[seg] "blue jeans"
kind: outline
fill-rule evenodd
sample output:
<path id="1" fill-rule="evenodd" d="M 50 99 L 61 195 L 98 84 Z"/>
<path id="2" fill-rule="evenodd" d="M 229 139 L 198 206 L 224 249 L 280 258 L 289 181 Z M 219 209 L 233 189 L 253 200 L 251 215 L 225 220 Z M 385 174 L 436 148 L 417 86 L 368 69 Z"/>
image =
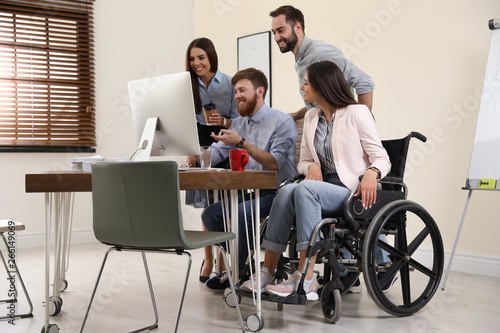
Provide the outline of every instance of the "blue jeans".
<path id="1" fill-rule="evenodd" d="M 351 192 L 338 181 L 331 181 L 331 178 L 324 181 L 305 180 L 297 184 L 289 184 L 279 189 L 271 209 L 265 237 L 262 246 L 266 249 L 280 253 L 285 252 L 294 221 L 296 221 L 297 238 L 296 251 L 306 250 L 308 246 L 311 235 L 316 225 L 322 220 L 323 216 L 341 216 L 343 213 L 343 204 Z M 387 252 L 379 248 L 375 251 L 377 264 L 385 264 L 390 262 Z M 345 250 L 345 256 L 350 256 L 349 252 Z M 385 240 L 385 236 L 381 235 L 380 239 Z"/>
<path id="2" fill-rule="evenodd" d="M 255 201 L 252 195 L 252 209 L 250 206 L 250 196 L 245 193 L 245 201 L 242 202 L 242 197 L 240 193 L 238 203 L 238 222 L 239 234 L 237 235 L 238 239 L 238 247 L 239 269 L 241 271 L 243 270 L 248 254 L 246 232 L 248 232 L 251 247 L 253 243 L 252 235 L 255 233 L 252 231 L 252 219 L 251 212 L 255 212 Z M 205 208 L 201 216 L 203 224 L 208 231 L 224 231 L 224 226 L 221 200 Z M 260 218 L 268 216 L 274 198 L 276 193 L 274 190 L 260 190 Z M 245 221 L 243 207 L 244 205 L 245 207 L 247 218 Z M 231 209 L 230 199 L 229 201 L 229 209 Z M 260 221 L 255 221 L 255 223 L 260 223 Z"/>
<path id="3" fill-rule="evenodd" d="M 285 251 L 294 221 L 296 221 L 297 237 L 297 242 L 296 249 L 299 251 L 307 249 L 310 237 L 315 227 L 322 219 L 322 215 L 331 216 L 340 216 L 342 212 L 343 203 L 350 193 L 349 189 L 341 185 L 332 184 L 325 181 L 305 180 L 299 183 L 289 184 L 279 189 L 271 209 L 263 246 L 266 249 L 280 253 Z"/>

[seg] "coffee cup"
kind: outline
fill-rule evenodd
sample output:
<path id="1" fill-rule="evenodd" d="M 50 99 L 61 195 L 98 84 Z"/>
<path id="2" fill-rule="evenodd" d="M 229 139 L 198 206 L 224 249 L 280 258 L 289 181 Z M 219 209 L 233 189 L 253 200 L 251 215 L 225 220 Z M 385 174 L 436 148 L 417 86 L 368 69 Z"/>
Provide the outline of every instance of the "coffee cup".
<path id="1" fill-rule="evenodd" d="M 235 149 L 229 151 L 229 157 L 231 169 L 233 171 L 244 171 L 247 164 L 249 160 L 249 156 L 246 150 L 242 149 Z"/>
<path id="2" fill-rule="evenodd" d="M 205 119 L 207 125 L 212 126 L 214 125 L 210 123 L 210 116 L 215 113 L 217 113 L 217 108 L 215 104 L 211 103 L 210 103 L 203 106 L 203 110 Z"/>

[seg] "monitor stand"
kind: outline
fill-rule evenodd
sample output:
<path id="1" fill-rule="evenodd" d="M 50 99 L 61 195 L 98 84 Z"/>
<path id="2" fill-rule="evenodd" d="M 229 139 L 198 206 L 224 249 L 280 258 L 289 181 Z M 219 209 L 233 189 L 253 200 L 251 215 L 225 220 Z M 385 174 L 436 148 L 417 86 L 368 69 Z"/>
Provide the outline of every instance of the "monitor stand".
<path id="1" fill-rule="evenodd" d="M 137 150 L 133 157 L 133 161 L 149 161 L 151 153 L 154 137 L 158 122 L 159 117 L 153 117 L 147 119 Z"/>

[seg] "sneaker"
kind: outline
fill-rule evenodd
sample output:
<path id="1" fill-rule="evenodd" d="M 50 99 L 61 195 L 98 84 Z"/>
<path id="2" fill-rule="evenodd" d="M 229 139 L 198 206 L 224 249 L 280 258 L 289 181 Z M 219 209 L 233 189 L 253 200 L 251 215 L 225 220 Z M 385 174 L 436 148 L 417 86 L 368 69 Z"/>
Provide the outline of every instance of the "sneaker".
<path id="1" fill-rule="evenodd" d="M 231 286 L 230 285 L 226 271 L 220 274 L 211 278 L 205 283 L 205 287 L 212 291 L 222 291 Z"/>
<path id="2" fill-rule="evenodd" d="M 285 297 L 291 294 L 296 293 L 299 285 L 302 274 L 298 270 L 286 280 L 279 284 L 275 285 L 269 285 L 264 289 L 270 294 Z M 303 286 L 308 300 L 318 300 L 317 287 L 314 278 L 310 280 L 304 280 L 304 284 Z"/>
<path id="3" fill-rule="evenodd" d="M 362 291 L 362 287 L 360 283 L 359 279 L 357 279 L 350 289 L 345 293 L 350 293 L 354 294 L 361 293 Z"/>
<path id="4" fill-rule="evenodd" d="M 265 287 L 271 283 L 274 279 L 274 275 L 271 275 L 268 270 L 267 267 L 262 267 L 260 272 L 261 286 L 261 293 L 265 291 Z M 240 289 L 245 291 L 252 292 L 256 292 L 256 284 L 257 286 L 256 275 L 258 273 L 254 273 L 249 280 L 245 281 L 241 286 Z"/>
<path id="5" fill-rule="evenodd" d="M 382 291 L 385 293 L 389 292 L 392 287 L 399 277 L 399 270 L 394 276 L 392 280 L 390 280 L 383 286 L 382 287 Z M 380 272 L 377 274 L 379 279 L 380 279 L 387 273 L 385 272 Z"/>

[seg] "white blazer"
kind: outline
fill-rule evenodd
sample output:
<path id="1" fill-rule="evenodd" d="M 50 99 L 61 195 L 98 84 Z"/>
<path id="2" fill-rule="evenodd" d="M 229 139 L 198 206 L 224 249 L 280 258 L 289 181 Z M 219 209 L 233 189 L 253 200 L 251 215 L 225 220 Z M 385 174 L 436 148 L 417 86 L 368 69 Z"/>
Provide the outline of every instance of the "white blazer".
<path id="1" fill-rule="evenodd" d="M 368 167 L 372 166 L 380 170 L 382 179 L 390 171 L 391 165 L 386 151 L 383 147 L 377 132 L 375 122 L 371 113 L 365 105 L 359 104 L 354 104 L 342 109 L 338 109 L 335 115 L 332 136 L 332 149 L 335 166 L 340 179 L 350 190 L 353 190 L 359 181 L 359 176 L 363 175 Z M 305 115 L 300 153 L 300 157 L 297 169 L 299 173 L 306 175 L 310 164 L 315 163 L 320 164 L 319 159 L 314 148 L 314 138 L 319 118 L 319 108 L 312 108 Z"/>

